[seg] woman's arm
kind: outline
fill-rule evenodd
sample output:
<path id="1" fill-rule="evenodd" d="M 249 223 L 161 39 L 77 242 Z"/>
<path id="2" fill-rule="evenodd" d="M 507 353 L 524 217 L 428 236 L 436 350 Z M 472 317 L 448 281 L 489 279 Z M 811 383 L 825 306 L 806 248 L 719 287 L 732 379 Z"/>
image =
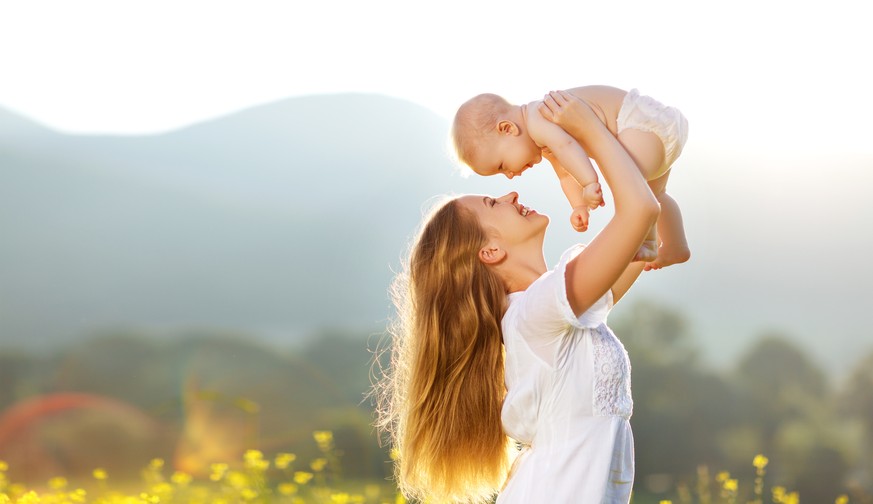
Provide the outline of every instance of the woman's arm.
<path id="1" fill-rule="evenodd" d="M 629 264 L 616 282 L 612 285 L 613 304 L 617 304 L 619 301 L 627 292 L 642 272 L 646 262 L 638 261 Z"/>
<path id="2" fill-rule="evenodd" d="M 615 207 L 614 215 L 604 228 L 581 253 L 568 263 L 565 279 L 569 304 L 577 316 L 584 312 L 618 282 L 627 268 L 650 228 L 657 220 L 660 209 L 657 201 L 633 161 L 623 147 L 596 116 L 589 106 L 580 99 L 568 93 L 557 91 L 546 96 L 539 110 L 543 116 L 559 125 L 579 142 L 597 163 L 607 183 L 612 190 Z"/>
<path id="3" fill-rule="evenodd" d="M 527 124 L 530 136 L 536 143 L 551 153 L 546 158 L 550 161 L 561 183 L 562 190 L 573 208 L 585 206 L 592 210 L 604 205 L 597 174 L 585 150 L 572 136 L 558 125 L 551 122 L 539 114 L 531 114 L 528 119 Z"/>

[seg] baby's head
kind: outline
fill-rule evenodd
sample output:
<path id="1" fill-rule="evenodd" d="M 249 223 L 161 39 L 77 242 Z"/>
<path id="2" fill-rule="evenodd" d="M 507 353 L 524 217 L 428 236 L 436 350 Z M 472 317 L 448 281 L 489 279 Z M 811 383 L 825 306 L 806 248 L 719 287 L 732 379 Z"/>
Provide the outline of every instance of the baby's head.
<path id="1" fill-rule="evenodd" d="M 500 96 L 492 94 L 479 94 L 460 106 L 455 116 L 451 134 L 458 159 L 480 175 L 486 176 L 500 174 L 512 178 L 541 161 L 541 150 L 528 134 L 520 107 L 512 105 Z"/>

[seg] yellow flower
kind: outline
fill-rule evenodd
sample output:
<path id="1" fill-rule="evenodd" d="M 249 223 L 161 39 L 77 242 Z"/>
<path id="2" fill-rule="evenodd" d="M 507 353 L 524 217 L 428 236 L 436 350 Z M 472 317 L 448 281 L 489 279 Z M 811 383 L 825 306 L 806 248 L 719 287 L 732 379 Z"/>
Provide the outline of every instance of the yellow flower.
<path id="1" fill-rule="evenodd" d="M 730 476 L 729 472 L 725 471 L 720 471 L 716 476 L 716 480 L 723 483 L 724 482 L 730 478 Z"/>
<path id="2" fill-rule="evenodd" d="M 294 480 L 297 484 L 301 485 L 305 485 L 307 483 L 312 479 L 313 475 L 312 473 L 300 471 L 296 471 L 294 475 Z"/>
<path id="3" fill-rule="evenodd" d="M 319 458 L 314 460 L 310 463 L 310 467 L 311 467 L 313 471 L 318 472 L 322 471 L 326 465 L 327 464 L 327 460 L 323 458 Z"/>
<path id="4" fill-rule="evenodd" d="M 107 479 L 108 478 L 108 474 L 107 473 L 104 469 L 100 468 L 97 468 L 93 470 L 92 474 L 95 479 L 100 480 L 102 481 Z"/>
<path id="5" fill-rule="evenodd" d="M 263 459 L 263 454 L 258 450 L 247 450 L 244 456 L 244 462 L 246 467 L 250 469 L 264 471 L 269 468 L 270 462 Z"/>
<path id="6" fill-rule="evenodd" d="M 316 442 L 320 447 L 327 446 L 331 444 L 333 440 L 333 436 L 332 431 L 316 431 L 312 434 Z"/>
<path id="7" fill-rule="evenodd" d="M 185 486 L 189 484 L 192 479 L 191 475 L 180 471 L 175 471 L 171 477 L 171 481 L 176 484 L 181 486 Z"/>
<path id="8" fill-rule="evenodd" d="M 799 504 L 799 496 L 797 492 L 791 492 L 791 493 L 785 496 L 785 500 L 783 502 L 786 504 Z"/>
<path id="9" fill-rule="evenodd" d="M 779 486 L 774 486 L 771 491 L 772 491 L 773 501 L 776 503 L 781 503 L 784 501 L 786 493 L 786 488 Z"/>
<path id="10" fill-rule="evenodd" d="M 1 460 L 0 461 L 0 472 L 2 472 L 7 471 L 9 467 L 8 465 L 5 461 Z"/>
<path id="11" fill-rule="evenodd" d="M 41 502 L 38 494 L 34 491 L 30 491 L 21 497 L 17 499 L 16 504 L 37 504 Z"/>
<path id="12" fill-rule="evenodd" d="M 249 478 L 245 474 L 238 471 L 230 471 L 227 476 L 228 482 L 235 488 L 241 488 L 246 487 L 249 483 Z"/>
<path id="13" fill-rule="evenodd" d="M 339 493 L 335 494 L 331 494 L 331 502 L 337 504 L 348 504 L 350 499 L 349 494 L 345 493 Z"/>
<path id="14" fill-rule="evenodd" d="M 738 481 L 735 479 L 728 478 L 730 479 L 725 480 L 723 484 L 723 488 L 727 491 L 732 492 L 736 492 L 738 488 Z"/>
<path id="15" fill-rule="evenodd" d="M 292 463 L 296 460 L 296 455 L 288 453 L 279 453 L 275 458 L 275 466 L 279 469 L 285 469 Z"/>
<path id="16" fill-rule="evenodd" d="M 151 460 L 149 464 L 149 468 L 155 470 L 160 470 L 164 465 L 164 460 L 160 458 L 155 458 Z"/>
<path id="17" fill-rule="evenodd" d="M 841 495 L 836 498 L 835 503 L 836 504 L 848 504 L 849 500 L 847 495 Z"/>
<path id="18" fill-rule="evenodd" d="M 49 480 L 49 486 L 54 490 L 61 490 L 67 487 L 67 480 L 62 477 L 54 477 Z"/>
<path id="19" fill-rule="evenodd" d="M 672 501 L 670 500 L 661 500 L 659 504 L 672 504 Z"/>
<path id="20" fill-rule="evenodd" d="M 250 488 L 244 488 L 241 492 L 242 497 L 246 500 L 252 500 L 258 497 L 258 492 Z"/>
<path id="21" fill-rule="evenodd" d="M 152 493 L 157 494 L 163 494 L 165 495 L 173 493 L 173 488 L 170 484 L 165 482 L 154 484 L 151 489 Z"/>
<path id="22" fill-rule="evenodd" d="M 214 463 L 210 465 L 210 480 L 217 482 L 222 479 L 227 472 L 228 468 L 228 465 L 224 463 Z"/>
<path id="23" fill-rule="evenodd" d="M 283 483 L 278 486 L 279 492 L 283 495 L 291 495 L 297 492 L 298 488 L 296 484 L 290 483 Z"/>
<path id="24" fill-rule="evenodd" d="M 757 469 L 761 470 L 765 468 L 769 462 L 768 458 L 761 454 L 754 456 L 753 464 Z"/>
<path id="25" fill-rule="evenodd" d="M 7 504 L 11 502 L 9 497 L 4 493 L 0 493 L 0 504 Z"/>
<path id="26" fill-rule="evenodd" d="M 84 489 L 80 488 L 69 494 L 69 498 L 74 502 L 83 503 L 85 502 L 87 493 Z"/>
<path id="27" fill-rule="evenodd" d="M 260 450 L 254 449 L 250 449 L 245 452 L 244 456 L 244 460 L 247 462 L 251 461 L 262 460 L 263 458 L 263 454 Z"/>
<path id="28" fill-rule="evenodd" d="M 160 498 L 156 495 L 150 495 L 144 492 L 143 491 L 140 495 L 140 499 L 146 502 L 146 503 L 157 504 L 160 502 Z"/>

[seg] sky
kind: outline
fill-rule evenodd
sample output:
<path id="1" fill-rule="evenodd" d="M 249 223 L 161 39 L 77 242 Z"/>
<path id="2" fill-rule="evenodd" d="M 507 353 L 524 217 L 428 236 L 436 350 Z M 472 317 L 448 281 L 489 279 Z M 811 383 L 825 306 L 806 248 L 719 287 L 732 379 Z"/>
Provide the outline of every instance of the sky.
<path id="1" fill-rule="evenodd" d="M 820 2 L 753 0 L 713 3 L 696 0 L 562 1 L 547 0 L 534 2 L 447 0 L 426 3 L 395 0 L 303 2 L 299 1 L 95 1 L 0 0 L 0 106 L 67 133 L 148 134 L 171 130 L 256 105 L 295 96 L 343 92 L 379 93 L 413 101 L 448 119 L 463 100 L 482 92 L 496 92 L 517 103 L 539 99 L 547 90 L 590 84 L 607 84 L 627 89 L 635 87 L 683 110 L 692 122 L 692 141 L 717 149 L 743 149 L 762 154 L 789 151 L 798 158 L 838 151 L 847 155 L 867 157 L 873 74 L 869 69 L 869 48 L 873 47 L 873 35 L 855 0 Z"/>

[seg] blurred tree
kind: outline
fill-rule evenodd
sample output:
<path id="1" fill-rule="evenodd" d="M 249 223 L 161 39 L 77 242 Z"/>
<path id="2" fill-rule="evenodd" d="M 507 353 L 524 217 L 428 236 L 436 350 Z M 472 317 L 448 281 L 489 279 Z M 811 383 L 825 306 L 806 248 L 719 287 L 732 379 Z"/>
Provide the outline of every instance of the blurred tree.
<path id="1" fill-rule="evenodd" d="M 659 366 L 666 366 L 676 363 L 692 365 L 698 361 L 699 352 L 694 342 L 687 319 L 678 311 L 650 301 L 637 301 L 619 318 L 615 319 L 611 325 L 629 352 L 638 353 L 648 363 Z"/>
<path id="2" fill-rule="evenodd" d="M 337 430 L 337 449 L 343 451 L 362 477 L 385 477 L 384 469 L 372 461 L 381 452 L 370 427 L 370 409 L 360 404 L 368 385 L 369 355 L 364 337 L 353 338 L 325 337 L 314 340 L 309 347 L 295 355 L 264 346 L 244 335 L 205 332 L 183 334 L 156 342 L 148 336 L 131 332 L 107 333 L 93 337 L 59 353 L 48 372 L 51 391 L 84 392 L 115 398 L 134 405 L 161 421 L 168 443 L 160 449 L 162 456 L 191 472 L 202 472 L 210 462 L 239 460 L 244 449 L 258 448 L 268 452 L 286 451 L 296 453 L 302 462 L 320 456 L 311 434 L 317 430 Z"/>
<path id="3" fill-rule="evenodd" d="M 383 472 L 387 476 L 391 469 L 387 449 L 378 448 L 373 427 L 373 404 L 371 398 L 367 397 L 371 386 L 371 371 L 373 364 L 373 351 L 369 347 L 380 336 L 333 330 L 325 330 L 313 337 L 300 353 L 300 357 L 319 369 L 333 380 L 340 394 L 353 408 L 348 407 L 325 409 L 318 412 L 323 424 L 332 426 L 338 446 L 344 451 L 342 462 L 346 475 L 357 476 Z"/>
<path id="4" fill-rule="evenodd" d="M 798 418 L 810 418 L 825 410 L 828 388 L 825 376 L 811 360 L 785 334 L 772 332 L 761 336 L 756 343 L 741 359 L 736 369 L 735 380 L 742 395 L 749 400 L 745 413 L 747 421 L 759 427 L 761 433 L 762 451 L 776 456 L 775 441 L 781 423 Z"/>
<path id="5" fill-rule="evenodd" d="M 856 418 L 863 424 L 864 431 L 857 478 L 857 483 L 865 488 L 868 492 L 873 493 L 873 351 L 859 362 L 851 373 L 839 398 L 839 411 L 843 414 Z"/>
<path id="6" fill-rule="evenodd" d="M 372 355 L 368 347 L 367 336 L 363 335 L 335 330 L 326 330 L 313 337 L 300 353 L 300 358 L 308 362 L 319 369 L 326 375 L 332 378 L 343 398 L 353 404 L 361 405 L 369 410 L 369 402 L 364 399 L 370 387 L 370 370 Z"/>
<path id="7" fill-rule="evenodd" d="M 735 380 L 738 389 L 746 399 L 743 424 L 757 430 L 760 450 L 770 457 L 773 469 L 770 473 L 771 480 L 797 489 L 804 500 L 810 502 L 828 502 L 847 490 L 844 483 L 848 468 L 847 460 L 850 455 L 846 444 L 852 437 L 843 431 L 846 424 L 837 414 L 826 376 L 804 352 L 784 333 L 770 332 L 764 334 L 740 361 L 736 369 Z"/>
<path id="8" fill-rule="evenodd" d="M 52 370 L 49 374 L 52 392 L 89 392 L 116 398 L 149 411 L 169 399 L 178 402 L 180 392 L 177 367 L 159 346 L 149 339 L 147 335 L 133 331 L 120 330 L 94 334 L 75 345 L 57 352 Z"/>
<path id="9" fill-rule="evenodd" d="M 737 401 L 731 388 L 717 375 L 701 368 L 688 322 L 678 311 L 649 302 L 637 302 L 611 325 L 628 350 L 632 366 L 632 381 L 634 404 L 633 424 L 638 482 L 634 488 L 656 492 L 675 482 L 674 478 L 689 480 L 694 477 L 697 465 L 703 463 L 719 467 L 722 462 L 716 434 L 738 419 L 733 406 Z"/>
<path id="10" fill-rule="evenodd" d="M 44 380 L 40 379 L 45 364 L 33 357 L 8 351 L 0 355 L 0 411 L 4 410 L 15 402 L 28 396 L 37 394 L 44 389 Z"/>

